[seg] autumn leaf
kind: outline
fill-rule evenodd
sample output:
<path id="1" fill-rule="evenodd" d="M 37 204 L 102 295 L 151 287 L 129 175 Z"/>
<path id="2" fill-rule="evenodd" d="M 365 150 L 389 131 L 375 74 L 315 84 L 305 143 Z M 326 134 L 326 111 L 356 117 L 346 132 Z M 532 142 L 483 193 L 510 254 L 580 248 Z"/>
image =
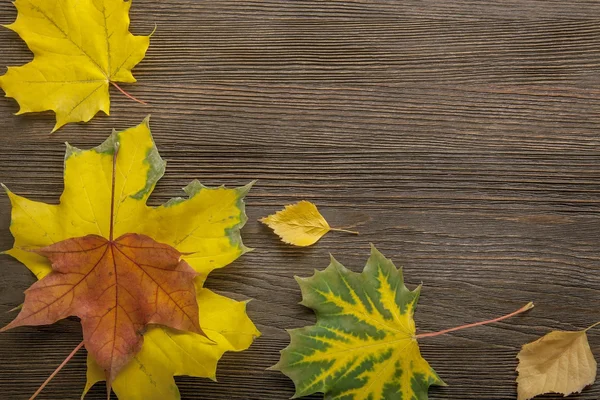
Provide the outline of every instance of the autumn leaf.
<path id="1" fill-rule="evenodd" d="M 120 0 L 63 0 L 59 2 L 52 0 L 15 0 L 18 15 L 16 21 L 6 27 L 18 33 L 34 54 L 34 60 L 25 65 L 9 68 L 5 75 L 0 77 L 0 86 L 8 97 L 15 98 L 21 107 L 17 114 L 53 110 L 56 114 L 56 124 L 53 131 L 70 122 L 88 121 L 99 111 L 110 114 L 109 86 L 111 84 L 127 95 L 115 82 L 131 83 L 136 81 L 130 70 L 143 59 L 149 44 L 149 36 L 134 36 L 129 31 L 129 11 L 132 1 Z"/>
<path id="2" fill-rule="evenodd" d="M 517 379 L 518 389 L 518 400 L 527 400 L 541 394 L 550 393 L 559 393 L 565 396 L 580 392 L 587 386 L 595 382 L 597 370 L 597 365 L 587 339 L 587 331 L 599 323 L 581 331 L 552 331 L 534 342 L 526 344 L 518 354 L 519 363 L 517 370 L 519 375 Z"/>
<path id="3" fill-rule="evenodd" d="M 115 239 L 93 235 L 65 240 L 35 251 L 51 260 L 53 272 L 27 289 L 23 308 L 15 320 L 0 331 L 26 325 L 47 325 L 70 316 L 78 316 L 81 320 L 86 348 L 106 373 L 108 381 L 112 382 L 117 373 L 142 347 L 142 333 L 148 324 L 159 324 L 186 331 L 201 333 L 193 279 L 197 273 L 184 261 L 180 260 L 181 254 L 170 246 L 158 243 L 145 235 L 127 234 Z"/>
<path id="4" fill-rule="evenodd" d="M 267 217 L 260 219 L 260 221 L 268 226 L 286 243 L 298 246 L 309 246 L 315 243 L 330 230 L 358 234 L 357 232 L 336 228 L 331 228 L 328 223 L 320 213 L 317 208 L 313 203 L 304 200 L 294 204 L 285 206 L 283 210 L 277 212 Z"/>
<path id="5" fill-rule="evenodd" d="M 113 389 L 120 400 L 177 400 L 181 398 L 173 376 L 180 375 L 203 377 L 216 381 L 216 371 L 217 363 L 225 351 L 242 351 L 247 349 L 260 334 L 246 314 L 246 302 L 238 302 L 215 293 L 205 288 L 198 288 L 197 293 L 201 326 L 209 339 L 197 334 L 185 333 L 164 327 L 150 329 L 144 336 L 144 345 L 134 359 L 117 376 L 113 383 Z M 104 372 L 92 358 L 88 356 L 87 383 L 83 395 L 97 382 L 105 380 Z"/>
<path id="6" fill-rule="evenodd" d="M 317 316 L 316 325 L 290 330 L 291 344 L 282 351 L 280 360 L 272 369 L 280 371 L 293 380 L 296 388 L 294 398 L 322 392 L 326 400 L 368 400 L 372 399 L 391 400 L 404 399 L 427 400 L 430 385 L 446 385 L 419 352 L 418 339 L 437 336 L 459 330 L 501 321 L 533 308 L 532 302 L 510 314 L 497 318 L 430 333 L 417 334 L 413 316 L 420 293 L 421 285 L 411 292 L 405 285 L 402 270 L 397 268 L 374 247 L 362 273 L 351 272 L 333 258 L 329 266 L 323 271 L 316 271 L 311 278 L 296 278 L 302 292 L 301 304 L 314 310 Z"/>
<path id="7" fill-rule="evenodd" d="M 426 399 L 429 385 L 446 385 L 420 354 L 413 317 L 420 291 L 420 286 L 411 292 L 405 285 L 402 272 L 373 247 L 370 257 L 362 273 L 355 273 L 349 270 L 332 258 L 330 265 L 323 271 L 316 271 L 311 278 L 296 278 L 302 291 L 302 305 L 312 308 L 317 315 L 317 325 L 290 330 L 291 344 L 282 352 L 280 362 L 273 368 L 282 372 L 294 381 L 296 388 L 295 398 L 322 391 L 327 399 L 361 400 L 374 399 Z"/>
<path id="8" fill-rule="evenodd" d="M 245 350 L 259 334 L 245 312 L 245 304 L 217 295 L 202 287 L 207 275 L 213 270 L 227 265 L 248 250 L 242 243 L 239 231 L 246 221 L 243 200 L 251 185 L 236 189 L 208 188 L 195 181 L 185 188 L 188 198 L 173 199 L 160 207 L 148 207 L 145 202 L 166 168 L 152 140 L 147 119 L 141 125 L 122 132 L 114 132 L 105 143 L 93 149 L 84 151 L 68 146 L 65 161 L 65 186 L 59 205 L 53 205 L 32 201 L 8 192 L 13 207 L 11 228 L 16 243 L 7 253 L 24 263 L 40 280 L 27 291 L 25 304 L 20 314 L 7 328 L 25 324 L 48 323 L 71 314 L 82 318 L 85 346 L 88 351 L 88 389 L 96 381 L 114 378 L 114 389 L 120 399 L 180 399 L 173 377 L 181 374 L 214 378 L 217 361 L 225 351 Z M 118 335 L 109 335 L 104 331 L 115 326 L 124 332 Z M 49 313 L 41 318 L 31 310 L 44 309 Z M 90 309 L 79 310 L 82 305 Z"/>

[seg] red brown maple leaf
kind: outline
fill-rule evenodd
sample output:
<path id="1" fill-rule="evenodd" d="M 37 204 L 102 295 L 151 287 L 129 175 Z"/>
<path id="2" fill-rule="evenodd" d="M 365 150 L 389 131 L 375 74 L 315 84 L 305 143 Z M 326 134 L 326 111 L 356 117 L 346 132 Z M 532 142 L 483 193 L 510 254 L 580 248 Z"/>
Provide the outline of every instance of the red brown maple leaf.
<path id="1" fill-rule="evenodd" d="M 149 324 L 159 324 L 181 330 L 203 334 L 200 327 L 194 280 L 197 274 L 191 266 L 181 259 L 181 253 L 169 245 L 159 243 L 147 236 L 131 232 L 113 240 L 111 210 L 111 229 L 109 239 L 96 235 L 91 235 L 68 239 L 34 251 L 48 258 L 52 265 L 52 272 L 26 290 L 24 306 L 17 318 L 0 330 L 4 331 L 18 326 L 51 324 L 70 315 L 81 318 L 85 346 L 99 365 L 105 370 L 108 388 L 117 374 L 142 347 L 144 328 Z"/>

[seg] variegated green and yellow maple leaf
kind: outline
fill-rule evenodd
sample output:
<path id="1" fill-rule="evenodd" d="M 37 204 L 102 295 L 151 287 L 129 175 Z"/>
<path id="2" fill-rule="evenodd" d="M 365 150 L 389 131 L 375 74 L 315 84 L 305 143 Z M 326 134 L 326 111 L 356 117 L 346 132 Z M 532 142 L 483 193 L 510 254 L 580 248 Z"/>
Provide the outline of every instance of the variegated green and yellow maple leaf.
<path id="1" fill-rule="evenodd" d="M 235 189 L 208 188 L 195 181 L 184 189 L 188 197 L 173 199 L 160 207 L 148 207 L 146 201 L 165 170 L 165 163 L 160 157 L 151 136 L 148 119 L 138 126 L 121 132 L 115 132 L 101 145 L 93 149 L 84 151 L 68 146 L 65 159 L 64 190 L 58 206 L 26 199 L 7 190 L 12 206 L 11 231 L 15 239 L 14 247 L 6 252 L 22 262 L 40 279 L 52 271 L 48 259 L 28 250 L 44 247 L 71 238 L 95 234 L 108 239 L 112 229 L 115 237 L 128 233 L 146 235 L 179 251 L 186 262 L 198 272 L 195 282 L 201 327 L 209 339 L 199 334 L 179 331 L 155 325 L 145 332 L 142 348 L 117 376 L 113 383 L 113 388 L 121 400 L 175 400 L 180 398 L 173 375 L 188 375 L 215 379 L 216 363 L 225 351 L 245 351 L 260 334 L 245 312 L 246 304 L 218 295 L 203 287 L 207 275 L 213 270 L 229 264 L 248 250 L 241 241 L 240 230 L 246 221 L 243 199 L 252 184 Z M 88 381 L 84 394 L 95 383 L 105 379 L 104 371 L 88 356 Z M 114 185 L 111 181 L 115 170 Z"/>
<path id="2" fill-rule="evenodd" d="M 310 278 L 296 278 L 302 291 L 302 304 L 314 310 L 317 315 L 316 325 L 290 330 L 291 343 L 281 354 L 281 360 L 272 368 L 282 372 L 293 380 L 296 387 L 295 398 L 318 392 L 324 393 L 326 400 L 427 400 L 429 385 L 446 385 L 420 354 L 413 317 L 420 291 L 420 285 L 412 292 L 405 286 L 401 269 L 397 268 L 373 246 L 371 255 L 362 273 L 351 272 L 333 258 L 330 264 L 324 271 L 318 271 Z"/>

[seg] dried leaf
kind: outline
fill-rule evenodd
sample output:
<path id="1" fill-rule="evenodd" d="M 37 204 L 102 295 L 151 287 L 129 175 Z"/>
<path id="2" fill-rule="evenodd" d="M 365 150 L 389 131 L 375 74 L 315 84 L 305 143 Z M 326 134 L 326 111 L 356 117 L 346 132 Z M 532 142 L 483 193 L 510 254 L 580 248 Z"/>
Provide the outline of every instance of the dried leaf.
<path id="1" fill-rule="evenodd" d="M 59 2 L 52 0 L 16 0 L 14 3 L 19 13 L 15 22 L 6 27 L 18 33 L 34 54 L 34 60 L 20 67 L 9 67 L 7 73 L 0 78 L 0 86 L 5 92 L 7 97 L 14 97 L 20 105 L 19 114 L 52 110 L 56 112 L 56 124 L 53 131 L 70 122 L 88 121 L 100 110 L 108 115 L 110 110 L 109 85 L 118 82 L 136 82 L 130 70 L 143 59 L 149 44 L 149 36 L 133 36 L 129 31 L 129 11 L 132 1 L 120 0 L 63 0 Z"/>
<path id="2" fill-rule="evenodd" d="M 309 246 L 315 243 L 330 230 L 339 231 L 357 234 L 357 232 L 350 231 L 342 229 L 331 228 L 328 223 L 320 213 L 317 208 L 313 203 L 304 200 L 294 204 L 285 206 L 284 209 L 260 220 L 263 223 L 267 225 L 286 243 L 298 246 Z"/>
<path id="3" fill-rule="evenodd" d="M 519 375 L 517 379 L 518 389 L 518 400 L 527 400 L 541 394 L 550 393 L 560 393 L 566 396 L 570 394 L 582 391 L 585 386 L 593 384 L 596 378 L 597 364 L 591 351 L 587 338 L 586 330 L 573 332 L 565 331 L 552 331 L 534 342 L 526 344 L 518 354 L 519 363 L 517 370 Z"/>
<path id="4" fill-rule="evenodd" d="M 52 264 L 53 271 L 27 289 L 23 308 L 17 317 L 0 332 L 20 326 L 47 325 L 70 316 L 78 316 L 81 320 L 85 345 L 88 351 L 106 373 L 108 381 L 112 382 L 117 373 L 141 349 L 143 332 L 148 324 L 159 324 L 181 330 L 202 333 L 199 324 L 198 308 L 193 280 L 197 273 L 184 261 L 180 260 L 181 254 L 170 246 L 158 243 L 145 235 L 127 234 L 113 240 L 96 235 L 68 239 L 34 251 L 48 258 Z"/>
<path id="5" fill-rule="evenodd" d="M 272 368 L 282 372 L 294 381 L 296 388 L 295 398 L 318 392 L 325 392 L 325 399 L 364 400 L 426 399 L 429 385 L 446 385 L 420 354 L 413 316 L 420 292 L 420 286 L 411 291 L 405 286 L 402 271 L 373 247 L 370 257 L 362 273 L 352 272 L 332 258 L 331 263 L 324 271 L 316 271 L 311 278 L 296 278 L 302 291 L 302 304 L 313 309 L 317 315 L 317 325 L 290 330 L 291 344 L 282 351 L 279 363 Z"/>
<path id="6" fill-rule="evenodd" d="M 144 340 L 139 353 L 125 365 L 114 381 L 114 388 L 120 399 L 148 399 L 175 400 L 180 398 L 173 376 L 181 374 L 214 378 L 217 361 L 225 351 L 245 350 L 259 333 L 246 315 L 244 302 L 237 302 L 215 294 L 201 287 L 211 270 L 227 265 L 248 250 L 241 242 L 240 231 L 246 220 L 243 199 L 251 185 L 235 189 L 204 187 L 195 180 L 185 190 L 189 198 L 176 198 L 157 208 L 147 206 L 146 202 L 166 166 L 154 146 L 147 120 L 138 126 L 122 132 L 115 132 L 104 144 L 85 152 L 69 146 L 65 160 L 65 187 L 59 205 L 53 205 L 32 201 L 8 192 L 13 207 L 11 229 L 16 242 L 8 253 L 29 267 L 40 280 L 31 288 L 42 287 L 61 272 L 66 280 L 74 258 L 73 246 L 83 246 L 90 250 L 81 263 L 83 268 L 90 268 L 89 261 L 95 257 L 102 263 L 117 265 L 112 254 L 99 254 L 105 250 L 120 254 L 116 247 L 135 260 L 146 256 L 144 271 L 156 267 L 177 270 L 186 278 L 176 284 L 184 287 L 179 304 L 187 310 L 194 301 L 199 308 L 199 323 L 188 321 L 196 328 L 180 327 L 193 330 L 185 332 L 159 325 L 151 325 L 146 332 L 138 330 L 135 335 L 143 334 Z M 92 384 L 105 378 L 104 370 L 98 366 L 102 357 L 88 355 L 88 365 L 94 366 L 88 373 L 87 391 Z M 96 268 L 90 270 L 108 275 L 96 284 L 106 286 L 118 279 L 110 275 L 110 268 Z M 145 310 L 139 314 L 146 324 L 150 305 L 135 293 L 134 297 Z M 121 268 L 127 257 L 120 256 L 118 274 L 122 270 L 129 275 L 134 268 Z M 195 276 L 192 299 L 186 286 L 190 276 Z M 140 244 L 148 248 L 140 254 L 133 256 Z M 159 286 L 139 279 L 142 285 Z M 113 298 L 112 304 L 121 304 L 111 291 Z M 54 316 L 60 318 L 69 313 L 64 311 Z M 137 291 L 127 280 L 126 288 Z M 165 280 L 162 274 L 170 271 L 154 271 Z M 91 287 L 89 295 L 101 288 Z M 201 328 L 209 338 L 197 333 Z M 168 290 L 181 290 L 170 284 Z M 24 306 L 22 319 L 28 315 Z M 175 319 L 184 316 L 175 312 Z M 90 350 L 89 338 L 84 338 Z"/>

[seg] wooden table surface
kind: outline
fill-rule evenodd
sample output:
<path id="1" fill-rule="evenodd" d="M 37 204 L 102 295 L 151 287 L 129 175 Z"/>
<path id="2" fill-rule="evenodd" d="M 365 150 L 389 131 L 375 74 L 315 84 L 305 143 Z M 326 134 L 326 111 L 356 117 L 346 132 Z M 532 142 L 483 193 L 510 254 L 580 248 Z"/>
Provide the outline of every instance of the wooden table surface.
<path id="1" fill-rule="evenodd" d="M 226 354 L 218 366 L 218 384 L 202 378 L 177 378 L 183 399 L 287 399 L 293 394 L 293 382 L 278 372 L 266 371 L 289 341 L 285 329 L 314 323 L 313 312 L 297 304 L 301 295 L 292 275 L 306 276 L 327 266 L 330 253 L 354 271 L 363 269 L 371 242 L 404 269 L 408 287 L 425 283 L 415 321 L 421 333 L 504 315 L 534 300 L 535 310 L 500 323 L 421 341 L 422 353 L 450 387 L 430 389 L 430 399 L 516 399 L 516 355 L 521 345 L 555 329 L 578 330 L 600 320 L 600 2 L 593 0 L 464 0 L 244 1 L 222 0 L 134 0 L 131 32 L 146 35 L 157 25 L 147 56 L 134 71 L 139 83 L 125 86 L 132 94 L 149 102 L 149 107 L 134 103 L 112 89 L 112 117 L 100 115 L 87 124 L 70 124 L 51 136 L 53 114 L 12 116 L 18 109 L 15 100 L 0 98 L 0 180 L 18 194 L 56 204 L 62 189 L 64 141 L 86 149 L 102 142 L 112 130 L 137 125 L 148 113 L 157 145 L 168 166 L 152 197 L 153 205 L 182 194 L 180 188 L 196 177 L 207 185 L 239 185 L 259 179 L 247 198 L 248 222 L 242 233 L 246 245 L 257 249 L 209 277 L 207 287 L 239 299 L 253 298 L 248 312 L 263 334 L 247 352 Z M 17 329 L 0 335 L 0 398 L 26 399 L 82 339 L 77 320 L 65 320 L 48 327 Z M 360 230 L 360 236 L 331 233 L 311 248 L 285 246 L 257 219 L 301 198 L 315 202 L 332 225 Z M 24 266 L 7 256 L 1 256 L 0 323 L 4 326 L 13 316 L 5 312 L 23 301 L 23 292 L 35 279 Z M 85 354 L 82 350 L 53 381 L 39 399 L 78 399 L 85 381 Z M 16 34 L 0 29 L 0 65 L 21 65 L 32 56 Z M 11 247 L 9 200 L 0 196 L 0 249 Z M 13 22 L 17 12 L 8 0 L 0 0 L 0 24 Z M 600 400 L 600 383 L 572 399 Z M 600 359 L 600 328 L 588 333 L 593 352 Z M 104 399 L 104 388 L 99 384 L 87 398 Z"/>

